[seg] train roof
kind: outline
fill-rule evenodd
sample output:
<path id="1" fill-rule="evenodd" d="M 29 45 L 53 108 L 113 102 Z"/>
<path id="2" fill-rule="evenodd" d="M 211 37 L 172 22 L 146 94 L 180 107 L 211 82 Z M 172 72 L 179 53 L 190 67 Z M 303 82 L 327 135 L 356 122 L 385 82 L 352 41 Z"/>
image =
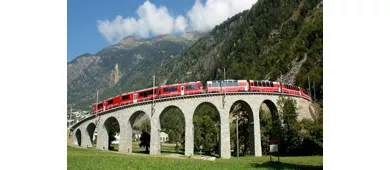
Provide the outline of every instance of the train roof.
<path id="1" fill-rule="evenodd" d="M 162 87 L 171 86 L 182 85 L 196 83 L 203 83 L 200 81 L 193 81 L 191 82 L 178 83 L 174 84 L 165 85 L 159 86 Z"/>
<path id="2" fill-rule="evenodd" d="M 156 85 L 155 87 L 151 87 L 146 89 L 141 89 L 134 92 L 137 92 L 141 91 L 152 90 L 154 88 L 158 88 Z"/>

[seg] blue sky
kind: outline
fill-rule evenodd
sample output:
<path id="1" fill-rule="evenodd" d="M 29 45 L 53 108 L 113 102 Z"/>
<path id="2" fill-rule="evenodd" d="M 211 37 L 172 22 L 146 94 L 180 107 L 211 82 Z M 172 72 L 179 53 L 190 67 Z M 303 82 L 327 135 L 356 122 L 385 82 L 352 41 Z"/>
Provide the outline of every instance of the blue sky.
<path id="1" fill-rule="evenodd" d="M 122 38 L 129 35 L 145 38 L 162 34 L 174 34 L 186 32 L 193 30 L 200 31 L 208 31 L 228 18 L 241 11 L 249 8 L 257 0 L 155 0 L 80 0 L 67 0 L 67 60 L 68 62 L 80 55 L 86 53 L 96 53 L 101 49 L 118 41 Z"/>

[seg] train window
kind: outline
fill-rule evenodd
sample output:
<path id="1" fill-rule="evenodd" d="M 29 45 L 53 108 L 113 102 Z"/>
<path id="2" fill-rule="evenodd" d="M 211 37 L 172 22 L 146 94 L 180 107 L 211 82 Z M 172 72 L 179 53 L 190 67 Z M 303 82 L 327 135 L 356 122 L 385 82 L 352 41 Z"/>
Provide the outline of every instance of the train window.
<path id="1" fill-rule="evenodd" d="M 177 87 L 166 87 L 168 88 L 164 88 L 164 92 L 174 92 L 178 90 Z"/>
<path id="2" fill-rule="evenodd" d="M 98 104 L 98 108 L 102 108 L 103 106 L 103 104 Z"/>
<path id="3" fill-rule="evenodd" d="M 113 104 L 113 99 L 109 100 L 108 102 L 109 106 L 111 104 Z"/>
<path id="4" fill-rule="evenodd" d="M 124 95 L 126 96 L 122 96 L 122 100 L 128 100 L 130 97 L 130 95 Z"/>
<path id="5" fill-rule="evenodd" d="M 238 81 L 234 81 L 234 86 L 238 86 Z"/>
<path id="6" fill-rule="evenodd" d="M 202 84 L 198 84 L 198 87 L 199 89 L 202 88 Z"/>
<path id="7" fill-rule="evenodd" d="M 273 87 L 274 87 L 274 86 L 273 82 L 270 82 L 270 86 Z"/>
<path id="8" fill-rule="evenodd" d="M 254 86 L 258 86 L 258 81 L 254 81 Z"/>
<path id="9" fill-rule="evenodd" d="M 196 85 L 194 84 L 192 85 L 188 85 L 186 86 L 186 90 L 196 89 Z"/>
<path id="10" fill-rule="evenodd" d="M 144 91 L 146 92 L 142 92 L 138 95 L 140 96 L 145 97 L 147 97 L 148 93 L 148 91 Z"/>
<path id="11" fill-rule="evenodd" d="M 264 87 L 266 86 L 265 82 L 261 81 L 261 86 Z"/>
<path id="12" fill-rule="evenodd" d="M 229 81 L 228 84 L 229 87 L 233 86 L 233 82 L 231 81 Z"/>

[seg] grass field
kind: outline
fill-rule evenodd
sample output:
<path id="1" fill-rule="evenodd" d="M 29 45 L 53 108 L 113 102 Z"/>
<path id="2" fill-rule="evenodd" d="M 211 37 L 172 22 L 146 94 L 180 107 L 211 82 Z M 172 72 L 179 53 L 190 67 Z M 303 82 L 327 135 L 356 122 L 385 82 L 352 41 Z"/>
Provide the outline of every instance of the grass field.
<path id="1" fill-rule="evenodd" d="M 250 156 L 240 157 L 238 161 L 234 156 L 230 159 L 218 159 L 214 161 L 209 161 L 184 158 L 185 159 L 173 158 L 166 158 L 170 155 L 164 154 L 160 156 L 152 156 L 145 154 L 136 154 L 122 153 L 111 151 L 105 151 L 94 149 L 89 149 L 79 148 L 71 146 L 67 146 L 67 165 L 68 169 L 105 169 L 109 170 L 128 169 L 165 169 L 174 170 L 189 169 L 193 170 L 198 169 L 260 169 L 268 170 L 279 169 L 322 169 L 323 157 L 321 156 L 295 157 L 280 157 L 281 163 L 277 163 L 269 162 L 269 156 L 257 157 Z M 165 149 L 169 150 L 175 147 L 170 146 Z M 139 149 L 144 150 L 144 147 Z"/>

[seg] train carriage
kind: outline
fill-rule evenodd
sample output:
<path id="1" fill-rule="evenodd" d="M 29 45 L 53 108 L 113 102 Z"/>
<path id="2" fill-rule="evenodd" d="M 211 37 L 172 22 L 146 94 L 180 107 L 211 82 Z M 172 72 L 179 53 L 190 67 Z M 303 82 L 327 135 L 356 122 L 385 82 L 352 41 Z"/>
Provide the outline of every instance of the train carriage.
<path id="1" fill-rule="evenodd" d="M 134 92 L 128 92 L 130 93 L 125 93 L 121 95 L 121 100 L 120 105 L 125 105 L 134 103 Z"/>
<path id="2" fill-rule="evenodd" d="M 203 87 L 202 82 L 198 81 L 196 82 L 190 82 L 185 84 L 184 92 L 184 96 L 185 95 L 200 94 L 204 92 L 204 91 Z"/>
<path id="3" fill-rule="evenodd" d="M 311 100 L 311 98 L 308 93 L 305 89 L 299 87 L 301 92 L 301 96 L 305 98 L 306 99 Z"/>
<path id="4" fill-rule="evenodd" d="M 171 85 L 165 85 L 160 87 L 160 90 L 159 97 L 163 98 L 177 96 L 184 95 L 184 85 L 182 84 L 175 84 Z"/>
<path id="5" fill-rule="evenodd" d="M 111 109 L 119 106 L 121 101 L 121 96 L 119 95 L 108 99 L 104 101 L 105 105 L 105 109 Z"/>
<path id="6" fill-rule="evenodd" d="M 277 92 L 281 92 L 281 88 L 278 82 L 274 82 L 265 80 L 249 80 L 249 87 L 250 91 L 255 92 L 266 92 L 270 93 Z"/>
<path id="7" fill-rule="evenodd" d="M 286 94 L 301 96 L 300 93 L 299 87 L 297 86 L 287 84 L 283 83 L 281 83 L 282 89 L 282 93 L 288 93 Z"/>
<path id="8" fill-rule="evenodd" d="M 103 111 L 103 106 L 104 102 L 99 102 L 101 103 L 93 104 L 93 114 L 95 114 Z"/>
<path id="9" fill-rule="evenodd" d="M 207 90 L 207 93 L 218 93 L 222 92 L 221 87 L 221 82 L 219 81 L 207 81 L 207 88 L 206 86 Z"/>
<path id="10" fill-rule="evenodd" d="M 159 98 L 158 97 L 158 95 L 159 91 L 157 87 L 154 87 L 154 88 L 150 88 L 141 90 L 135 92 L 134 95 L 133 101 L 136 102 L 141 102 L 151 100 L 153 99 L 153 95 L 155 99 Z M 153 93 L 153 89 L 154 89 L 154 95 Z"/>
<path id="11" fill-rule="evenodd" d="M 247 91 L 249 90 L 249 86 L 247 81 L 245 80 L 224 80 L 226 81 L 222 81 L 222 86 L 221 91 L 224 92 L 242 92 Z"/>

